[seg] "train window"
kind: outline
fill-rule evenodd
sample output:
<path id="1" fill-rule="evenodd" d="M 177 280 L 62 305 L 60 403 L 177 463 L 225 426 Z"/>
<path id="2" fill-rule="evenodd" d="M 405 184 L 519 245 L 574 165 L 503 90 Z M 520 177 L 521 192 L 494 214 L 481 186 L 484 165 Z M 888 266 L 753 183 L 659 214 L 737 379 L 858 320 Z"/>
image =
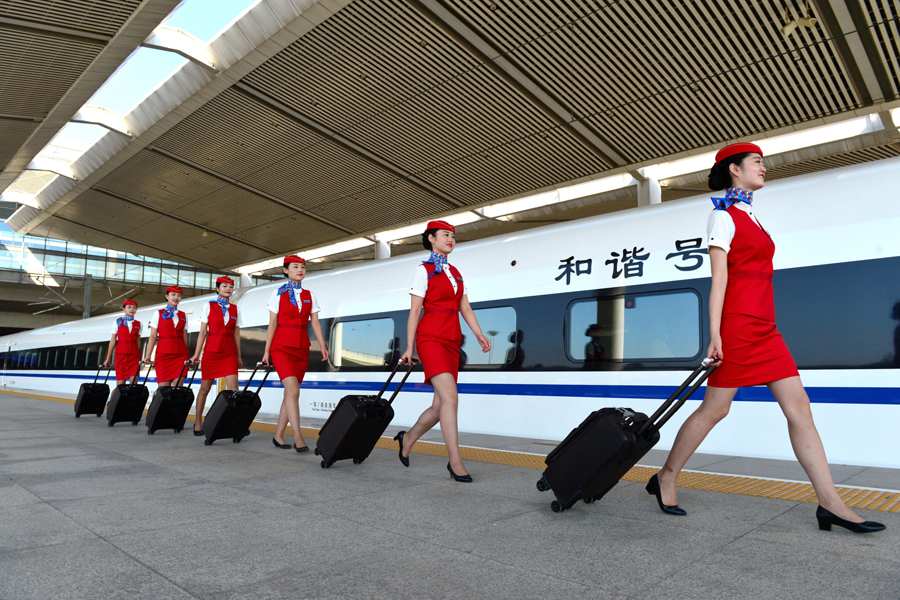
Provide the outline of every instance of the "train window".
<path id="1" fill-rule="evenodd" d="M 62 348 L 64 352 L 63 367 L 61 367 L 65 370 L 71 370 L 75 368 L 75 347 L 70 346 Z"/>
<path id="2" fill-rule="evenodd" d="M 38 369 L 47 369 L 47 363 L 49 351 L 48 349 L 41 349 L 39 352 Z"/>
<path id="3" fill-rule="evenodd" d="M 74 364 L 73 368 L 77 370 L 78 369 L 83 369 L 85 366 L 85 362 L 87 346 L 85 345 L 79 345 L 74 348 L 75 354 Z"/>
<path id="4" fill-rule="evenodd" d="M 90 369 L 95 369 L 99 364 L 99 344 L 92 344 L 87 347 L 85 368 Z"/>
<path id="5" fill-rule="evenodd" d="M 700 354 L 701 331 L 700 297 L 692 291 L 626 295 L 608 298 L 577 300 L 568 307 L 566 332 L 567 352 L 570 359 L 577 362 L 596 363 L 615 361 L 690 359 Z"/>
<path id="6" fill-rule="evenodd" d="M 332 364 L 336 367 L 380 367 L 390 363 L 393 356 L 392 344 L 394 336 L 394 320 L 389 318 L 340 322 L 333 327 L 331 334 L 331 356 Z"/>
<path id="7" fill-rule="evenodd" d="M 58 369 L 64 369 L 65 352 L 64 348 L 60 347 L 54 347 L 53 350 L 53 361 L 51 364 L 53 368 Z"/>
<path id="8" fill-rule="evenodd" d="M 484 353 L 472 331 L 461 316 L 459 317 L 463 338 L 460 355 L 460 365 L 469 367 L 495 365 L 504 365 L 512 362 L 515 357 L 517 332 L 516 325 L 516 311 L 511 307 L 499 307 L 475 310 L 474 312 L 483 333 L 491 342 L 492 346 L 490 352 Z"/>

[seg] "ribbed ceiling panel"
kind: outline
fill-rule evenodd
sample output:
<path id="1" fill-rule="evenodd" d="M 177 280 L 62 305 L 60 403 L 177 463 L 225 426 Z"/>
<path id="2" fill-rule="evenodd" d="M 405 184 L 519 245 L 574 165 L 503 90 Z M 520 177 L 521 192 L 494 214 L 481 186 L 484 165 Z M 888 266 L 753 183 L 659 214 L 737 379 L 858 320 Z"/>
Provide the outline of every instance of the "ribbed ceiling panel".
<path id="1" fill-rule="evenodd" d="M 285 254 L 306 247 L 324 244 L 335 239 L 339 234 L 331 227 L 309 219 L 301 215 L 294 215 L 241 231 L 237 236 L 274 250 L 278 253 Z M 242 261 L 234 261 L 226 264 L 238 264 Z"/>
<path id="2" fill-rule="evenodd" d="M 207 238 L 212 241 L 204 241 L 192 248 L 182 252 L 183 258 L 181 262 L 189 262 L 193 261 L 204 264 L 225 266 L 258 261 L 269 257 L 266 253 L 227 238 Z"/>
<path id="3" fill-rule="evenodd" d="M 91 227 L 95 227 L 113 234 L 128 237 L 131 231 L 150 222 L 154 222 L 161 218 L 159 214 L 131 204 L 110 197 L 93 190 L 89 190 L 78 197 L 77 201 L 71 202 L 62 207 L 56 214 L 66 219 L 78 222 Z M 158 233 L 158 241 L 162 241 L 169 237 L 169 232 L 162 227 Z"/>
<path id="4" fill-rule="evenodd" d="M 446 212 L 447 205 L 437 200 L 432 196 L 405 181 L 395 181 L 390 184 L 374 188 L 353 197 L 344 198 L 339 201 L 321 204 L 315 207 L 315 213 L 337 222 L 355 231 L 361 232 L 370 230 L 389 229 L 407 221 L 423 219 L 440 212 Z"/>
<path id="5" fill-rule="evenodd" d="M 244 81 L 407 171 L 420 173 L 555 127 L 557 122 L 440 30 L 400 0 L 356 1 L 247 76 Z M 564 166 L 566 180 L 605 170 L 610 167 L 565 128 L 555 134 L 554 162 Z M 478 190 L 476 195 L 461 189 L 445 191 L 463 202 L 474 203 L 527 190 L 523 186 L 513 191 L 503 187 L 494 187 L 494 180 L 466 174 Z M 510 164 L 521 164 L 521 169 L 541 172 L 547 157 L 534 148 L 530 154 L 506 157 Z M 556 183 L 560 180 L 546 173 L 541 185 Z"/>
<path id="6" fill-rule="evenodd" d="M 175 212 L 189 204 L 204 198 L 228 186 L 225 182 L 152 151 L 143 150 L 101 180 L 96 187 L 104 188 L 167 212 Z"/>
<path id="7" fill-rule="evenodd" d="M 446 0 L 457 14 L 559 101 L 633 163 L 851 109 L 860 105 L 840 67 L 832 41 L 823 43 L 824 30 L 799 28 L 789 39 L 780 34 L 784 7 L 767 1 L 731 2 L 727 0 L 692 2 L 657 0 L 612 3 L 603 7 L 574 0 L 535 3 L 525 0 Z M 801 2 L 788 2 L 794 15 L 802 14 Z M 813 43 L 817 45 L 797 51 L 800 46 Z"/>
<path id="8" fill-rule="evenodd" d="M 874 25 L 872 29 L 878 48 L 879 58 L 885 66 L 888 72 L 891 88 L 885 91 L 887 98 L 896 98 L 900 93 L 900 25 L 898 21 L 900 17 L 900 7 L 895 0 L 862 0 L 870 23 Z"/>
<path id="9" fill-rule="evenodd" d="M 810 159 L 802 162 L 774 167 L 767 170 L 766 180 L 769 181 L 853 165 L 878 160 L 900 156 L 900 148 L 887 145 L 863 149 L 825 157 Z"/>
<path id="10" fill-rule="evenodd" d="M 29 137 L 38 125 L 37 122 L 6 120 L 0 120 L 0 171 L 12 159 L 18 149 Z"/>
<path id="11" fill-rule="evenodd" d="M 37 117 L 45 116 L 86 69 L 102 48 L 97 46 L 45 36 L 0 29 L 0 112 Z"/>
<path id="12" fill-rule="evenodd" d="M 141 0 L 6 0 L 0 4 L 0 16 L 5 16 L 84 31 L 113 36 L 141 4 Z"/>

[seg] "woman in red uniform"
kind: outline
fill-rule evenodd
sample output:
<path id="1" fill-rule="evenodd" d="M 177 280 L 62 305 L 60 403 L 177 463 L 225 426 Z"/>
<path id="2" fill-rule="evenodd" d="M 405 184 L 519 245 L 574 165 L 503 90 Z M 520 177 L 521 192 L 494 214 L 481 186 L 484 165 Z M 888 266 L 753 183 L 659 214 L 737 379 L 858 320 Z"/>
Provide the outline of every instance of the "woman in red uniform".
<path id="1" fill-rule="evenodd" d="M 225 275 L 216 279 L 217 298 L 203 305 L 200 317 L 200 329 L 196 349 L 191 361 L 196 364 L 200 360 L 202 351 L 201 374 L 202 380 L 196 403 L 196 411 L 193 431 L 195 436 L 203 436 L 202 429 L 203 413 L 207 396 L 216 378 L 225 377 L 226 390 L 236 390 L 238 386 L 238 369 L 242 367 L 240 343 L 240 332 L 241 322 L 237 306 L 229 302 L 234 290 L 234 281 Z"/>
<path id="2" fill-rule="evenodd" d="M 167 306 L 152 314 L 150 325 L 150 334 L 144 358 L 145 363 L 155 362 L 157 383 L 159 387 L 167 387 L 181 384 L 183 380 L 183 372 L 185 363 L 189 358 L 187 343 L 186 316 L 184 312 L 176 309 L 182 298 L 183 290 L 177 286 L 168 286 L 166 292 Z M 150 360 L 158 340 L 159 343 L 154 361 Z"/>
<path id="3" fill-rule="evenodd" d="M 112 329 L 106 360 L 102 365 L 108 368 L 115 352 L 116 385 L 121 385 L 126 383 L 128 379 L 135 377 L 140 359 L 140 343 L 141 323 L 134 318 L 138 307 L 137 302 L 129 299 L 124 301 L 123 306 L 124 316 L 117 319 Z"/>
<path id="4" fill-rule="evenodd" d="M 455 227 L 444 221 L 428 222 L 423 238 L 423 246 L 432 252 L 431 257 L 417 267 L 411 290 L 411 308 L 408 323 L 407 348 L 400 359 L 402 363 L 410 361 L 416 346 L 425 372 L 425 383 L 434 387 L 433 405 L 423 412 L 414 426 L 408 431 L 402 431 L 394 438 L 399 443 L 399 457 L 404 466 L 409 466 L 409 454 L 415 442 L 439 422 L 449 457 L 447 468 L 452 478 L 461 482 L 473 481 L 462 462 L 458 439 L 458 399 L 457 382 L 462 335 L 458 315 L 461 314 L 475 335 L 484 352 L 490 351 L 491 343 L 483 334 L 468 300 L 462 276 L 456 268 L 448 264 L 447 258 L 455 246 Z"/>
<path id="5" fill-rule="evenodd" d="M 319 308 L 315 295 L 309 290 L 303 289 L 302 282 L 306 273 L 305 259 L 292 254 L 284 259 L 283 270 L 289 281 L 272 292 L 267 307 L 270 314 L 266 345 L 262 363 L 274 365 L 284 388 L 284 397 L 273 442 L 276 447 L 284 449 L 292 448 L 284 441 L 283 434 L 289 422 L 293 426 L 294 448 L 297 452 L 307 452 L 309 449 L 302 436 L 299 419 L 299 396 L 300 388 L 308 366 L 310 342 L 306 324 L 311 321 L 312 329 L 321 350 L 322 361 L 327 361 L 329 356 L 318 317 Z M 303 444 L 298 447 L 297 440 Z"/>
<path id="6" fill-rule="evenodd" d="M 725 198 L 713 198 L 715 208 L 708 221 L 709 252 L 712 274 L 710 298 L 710 343 L 707 356 L 721 358 L 722 364 L 709 378 L 705 397 L 700 406 L 681 427 L 663 469 L 649 481 L 647 491 L 656 497 L 661 510 L 667 514 L 682 515 L 687 513 L 676 504 L 677 477 L 687 461 L 714 426 L 727 415 L 739 387 L 767 384 L 788 421 L 788 429 L 794 452 L 814 487 L 819 503 L 816 514 L 820 529 L 830 530 L 834 524 L 859 533 L 883 530 L 885 525 L 860 519 L 839 497 L 830 473 L 823 445 L 814 424 L 809 400 L 792 357 L 775 324 L 774 298 L 772 285 L 774 242 L 754 214 L 752 193 L 763 187 L 766 170 L 760 148 L 752 143 L 731 144 L 719 151 L 709 177 L 709 187 L 715 191 L 725 189 Z"/>

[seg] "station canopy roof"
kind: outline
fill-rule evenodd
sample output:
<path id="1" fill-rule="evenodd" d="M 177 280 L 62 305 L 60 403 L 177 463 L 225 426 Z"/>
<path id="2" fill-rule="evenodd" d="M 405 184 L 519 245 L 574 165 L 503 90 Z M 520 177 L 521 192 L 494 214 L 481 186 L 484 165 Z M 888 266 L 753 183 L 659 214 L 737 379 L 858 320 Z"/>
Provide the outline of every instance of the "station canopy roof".
<path id="1" fill-rule="evenodd" d="M 843 123 L 863 123 L 853 133 L 769 157 L 770 179 L 900 155 L 900 140 L 890 112 L 900 107 L 900 7 L 892 0 L 822 0 L 801 2 L 711 0 L 706 2 L 538 0 L 261 0 L 208 44 L 192 49 L 151 30 L 159 46 L 170 45 L 190 60 L 55 179 L 8 220 L 15 230 L 215 268 L 233 268 L 296 251 L 367 238 L 437 216 L 460 213 L 468 223 L 458 228 L 462 240 L 637 206 L 640 183 L 649 177 L 660 181 L 663 201 L 701 193 L 714 150 L 733 140 L 777 140 L 786 134 Z M 102 14 L 62 24 L 71 29 L 90 20 L 94 32 L 111 37 L 106 47 L 50 38 L 72 50 L 37 59 L 21 40 L 0 46 L 11 87 L 0 87 L 1 111 L 48 119 L 75 93 L 99 56 L 154 3 L 108 0 L 68 4 Z M 0 120 L 5 142 L 0 154 L 5 174 L 22 172 L 41 122 Z M 553 201 L 499 218 L 483 208 L 541 192 L 558 193 Z M 615 177 L 633 184 L 582 196 L 559 196 L 560 188 Z M 6 29 L 0 20 L 0 34 L 43 40 L 37 32 Z M 693 157 L 702 160 L 687 171 L 661 168 Z M 44 15 L 63 15 L 50 1 Z M 35 60 L 50 61 L 54 68 L 38 69 Z"/>

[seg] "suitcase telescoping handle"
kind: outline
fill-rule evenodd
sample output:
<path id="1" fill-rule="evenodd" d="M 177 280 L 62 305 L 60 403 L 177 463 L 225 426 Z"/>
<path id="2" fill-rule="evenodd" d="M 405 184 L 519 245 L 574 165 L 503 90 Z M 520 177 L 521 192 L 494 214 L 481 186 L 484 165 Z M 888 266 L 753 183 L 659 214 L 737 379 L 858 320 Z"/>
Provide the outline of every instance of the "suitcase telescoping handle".
<path id="1" fill-rule="evenodd" d="M 193 385 L 194 379 L 198 370 L 200 366 L 200 362 L 198 362 L 194 369 L 190 380 L 186 386 L 183 385 L 179 387 L 185 387 L 189 388 Z M 189 368 L 191 360 L 189 359 L 185 361 L 179 380 L 183 375 L 186 379 L 186 372 Z"/>
<path id="2" fill-rule="evenodd" d="M 391 404 L 400 391 L 413 369 L 415 365 L 419 363 L 418 359 L 412 358 L 409 363 L 409 366 L 400 383 L 395 390 L 388 401 L 388 404 Z M 398 360 L 389 377 L 375 398 L 381 398 L 398 370 L 402 362 Z"/>
<path id="3" fill-rule="evenodd" d="M 107 383 L 111 370 L 114 368 L 111 364 L 106 370 L 106 375 L 103 383 L 104 385 Z M 95 380 L 94 380 L 93 384 L 96 384 L 99 377 L 99 372 L 104 368 L 102 363 L 98 366 L 98 370 L 95 376 Z"/>
<path id="4" fill-rule="evenodd" d="M 255 375 L 260 366 L 265 366 L 266 368 L 264 376 L 257 389 L 256 393 L 259 394 L 266 380 L 272 369 L 271 365 L 261 362 L 257 362 L 255 367 L 253 371 L 247 381 L 244 388 L 241 392 L 241 397 L 246 392 L 249 387 L 250 383 Z"/>
<path id="5" fill-rule="evenodd" d="M 681 407 L 706 380 L 722 362 L 717 358 L 706 358 L 687 378 L 679 387 L 657 410 L 644 424 L 638 432 L 636 436 L 650 435 L 659 430 Z"/>

